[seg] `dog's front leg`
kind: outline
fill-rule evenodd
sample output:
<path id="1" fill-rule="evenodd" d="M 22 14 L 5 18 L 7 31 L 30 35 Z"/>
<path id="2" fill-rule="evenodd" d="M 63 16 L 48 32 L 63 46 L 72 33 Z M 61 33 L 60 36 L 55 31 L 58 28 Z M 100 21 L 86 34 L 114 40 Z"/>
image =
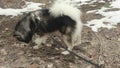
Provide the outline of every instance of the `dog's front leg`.
<path id="1" fill-rule="evenodd" d="M 76 35 L 76 39 L 75 36 L 73 40 L 74 46 L 77 46 L 81 44 L 82 42 L 81 38 L 81 34 L 77 36 Z"/>
<path id="2" fill-rule="evenodd" d="M 42 43 L 46 43 L 47 38 L 48 36 L 46 34 L 45 36 L 39 37 L 37 37 L 34 41 L 36 45 L 32 48 L 37 49 L 38 49 L 42 47 Z"/>

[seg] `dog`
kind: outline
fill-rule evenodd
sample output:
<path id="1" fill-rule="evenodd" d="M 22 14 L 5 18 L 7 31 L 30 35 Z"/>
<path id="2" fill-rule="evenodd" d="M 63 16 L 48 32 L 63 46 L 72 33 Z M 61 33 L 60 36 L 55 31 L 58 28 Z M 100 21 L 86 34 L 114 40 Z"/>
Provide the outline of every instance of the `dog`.
<path id="1" fill-rule="evenodd" d="M 42 41 L 47 39 L 46 33 L 47 34 L 49 34 L 53 32 L 58 31 L 62 34 L 62 39 L 65 43 L 70 51 L 71 50 L 72 50 L 74 46 L 74 42 L 78 39 L 81 39 L 81 34 L 83 23 L 82 25 L 81 19 L 81 15 L 82 15 L 81 11 L 77 8 L 67 3 L 62 3 L 62 2 L 60 3 L 53 3 L 50 8 L 46 9 L 42 9 L 37 11 L 31 12 L 29 13 L 18 22 L 15 28 L 13 35 L 15 37 L 20 41 L 27 43 L 29 43 L 32 39 L 32 37 L 36 34 L 40 36 L 40 38 L 35 40 L 34 40 L 39 46 L 41 42 Z"/>

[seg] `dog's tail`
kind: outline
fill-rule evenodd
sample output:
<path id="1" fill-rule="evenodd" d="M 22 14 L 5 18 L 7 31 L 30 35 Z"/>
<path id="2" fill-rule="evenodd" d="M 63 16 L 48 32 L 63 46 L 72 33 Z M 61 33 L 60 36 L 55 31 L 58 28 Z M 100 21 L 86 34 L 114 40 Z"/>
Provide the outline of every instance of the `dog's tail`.
<path id="1" fill-rule="evenodd" d="M 82 30 L 82 26 L 81 17 L 82 14 L 80 10 L 76 7 L 71 4 L 64 1 L 62 1 L 58 0 L 57 2 L 56 0 L 50 8 L 49 11 L 52 16 L 56 17 L 63 16 L 64 15 L 69 17 L 76 22 L 76 29 L 74 33 L 74 37 L 80 34 Z"/>
<path id="2" fill-rule="evenodd" d="M 51 7 L 50 7 L 49 11 L 52 16 L 57 17 L 64 15 L 68 16 L 74 20 L 77 21 L 79 20 L 81 15 L 81 11 L 77 8 L 73 6 L 73 5 L 68 3 L 64 1 L 55 1 Z"/>

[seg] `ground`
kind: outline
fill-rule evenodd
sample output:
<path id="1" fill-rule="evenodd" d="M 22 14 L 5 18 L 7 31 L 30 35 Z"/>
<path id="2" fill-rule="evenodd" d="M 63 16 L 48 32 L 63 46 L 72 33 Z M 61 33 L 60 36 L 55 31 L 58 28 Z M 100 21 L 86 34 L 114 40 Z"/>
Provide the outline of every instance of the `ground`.
<path id="1" fill-rule="evenodd" d="M 80 60 L 73 55 L 72 54 L 66 55 L 62 55 L 61 52 L 61 48 L 55 44 L 54 45 L 52 44 L 51 46 L 51 42 L 49 42 L 53 40 L 48 40 L 48 41 L 42 48 L 35 50 L 37 49 L 33 49 L 32 45 L 26 44 L 16 40 L 12 35 L 12 33 L 16 24 L 16 22 L 20 20 L 20 19 L 24 16 L 20 15 L 12 18 L 10 17 L 12 16 L 0 16 L 0 68 L 95 68 L 94 65 L 92 65 L 82 60 Z M 101 28 L 99 32 L 93 32 L 91 29 L 91 28 L 85 26 L 83 27 L 82 36 L 82 43 L 74 48 L 73 51 L 79 55 L 83 56 L 85 58 L 89 59 L 94 62 L 99 64 L 103 64 L 103 67 L 106 68 L 120 68 L 120 23 L 119 25 L 118 23 L 117 28 L 111 29 Z M 97 14 L 89 13 L 91 14 L 86 14 L 86 12 L 92 9 L 100 8 L 102 6 L 106 6 L 110 3 L 108 2 L 104 3 L 93 3 L 98 5 L 96 6 L 82 5 L 81 8 L 83 15 L 82 14 L 82 19 L 83 23 L 86 23 L 86 21 L 90 21 L 89 20 L 102 18 L 102 16 Z M 24 5 L 24 2 L 21 0 L 0 0 L 0 7 L 5 8 L 22 8 L 19 6 Z M 46 3 L 50 0 L 28 0 L 26 1 L 41 2 Z"/>

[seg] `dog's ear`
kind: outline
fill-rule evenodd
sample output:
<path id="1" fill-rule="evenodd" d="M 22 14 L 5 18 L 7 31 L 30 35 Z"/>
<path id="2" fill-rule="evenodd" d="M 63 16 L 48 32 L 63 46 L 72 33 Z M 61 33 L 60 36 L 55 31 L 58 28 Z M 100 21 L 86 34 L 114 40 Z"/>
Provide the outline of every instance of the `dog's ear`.
<path id="1" fill-rule="evenodd" d="M 49 16 L 50 15 L 49 10 L 50 9 L 42 9 L 41 12 L 42 10 L 42 15 L 45 16 Z"/>
<path id="2" fill-rule="evenodd" d="M 35 21 L 35 20 L 30 19 L 30 24 L 29 24 L 31 31 L 35 31 L 35 29 L 37 26 L 36 22 Z"/>
<path id="3" fill-rule="evenodd" d="M 34 22 L 31 22 L 30 24 L 30 28 L 32 32 L 35 32 L 36 30 L 36 26 Z"/>
<path id="4" fill-rule="evenodd" d="M 33 30 L 33 33 L 36 29 L 39 21 L 37 20 L 39 20 L 37 16 L 33 13 L 30 14 L 30 18 L 29 21 L 30 19 L 30 24 L 29 25 L 32 32 Z"/>

